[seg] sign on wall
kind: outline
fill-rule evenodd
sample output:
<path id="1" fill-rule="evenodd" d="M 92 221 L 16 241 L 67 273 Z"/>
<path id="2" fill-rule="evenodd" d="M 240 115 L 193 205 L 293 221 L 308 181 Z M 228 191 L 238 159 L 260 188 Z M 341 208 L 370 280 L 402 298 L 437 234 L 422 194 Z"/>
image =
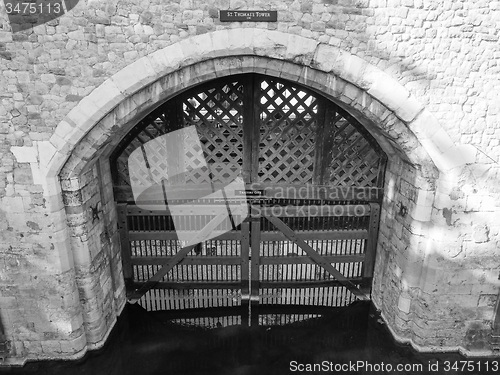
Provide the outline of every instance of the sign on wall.
<path id="1" fill-rule="evenodd" d="M 256 11 L 248 10 L 219 10 L 219 18 L 221 22 L 277 22 L 277 11 L 268 11 L 260 10 Z"/>

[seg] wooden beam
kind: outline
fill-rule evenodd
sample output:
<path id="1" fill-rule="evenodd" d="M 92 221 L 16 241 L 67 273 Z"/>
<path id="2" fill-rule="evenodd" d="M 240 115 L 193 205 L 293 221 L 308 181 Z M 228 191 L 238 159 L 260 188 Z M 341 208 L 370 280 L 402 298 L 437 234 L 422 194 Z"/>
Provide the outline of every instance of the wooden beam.
<path id="1" fill-rule="evenodd" d="M 167 262 L 141 287 L 131 294 L 128 300 L 131 303 L 135 303 L 150 289 L 157 283 L 161 281 L 166 274 L 171 270 L 194 248 L 196 244 L 204 240 L 208 234 L 212 232 L 222 221 L 226 219 L 226 214 L 224 213 L 217 216 L 208 223 L 193 239 L 193 244 L 185 247 L 181 249 Z"/>
<path id="2" fill-rule="evenodd" d="M 367 239 L 369 236 L 369 231 L 361 229 L 359 230 L 341 230 L 319 231 L 297 231 L 296 233 L 302 240 L 335 240 L 358 239 Z M 149 232 L 139 231 L 129 231 L 128 236 L 130 241 L 153 240 L 177 240 L 178 238 L 177 232 L 173 231 L 153 231 Z M 261 241 L 288 241 L 287 237 L 281 232 L 261 232 Z M 229 231 L 231 232 L 226 232 L 217 237 L 213 238 L 213 240 L 241 240 L 241 231 Z M 194 230 L 192 234 L 196 233 Z"/>
<path id="3" fill-rule="evenodd" d="M 321 216 L 338 217 L 357 216 L 355 217 L 369 216 L 371 208 L 370 205 L 363 205 L 318 205 L 296 206 L 286 206 L 262 207 L 259 209 L 263 216 L 284 217 L 317 217 Z"/>
<path id="4" fill-rule="evenodd" d="M 191 257 L 186 257 L 177 263 L 177 265 L 237 265 L 241 264 L 242 257 L 236 256 L 195 256 Z M 136 256 L 131 258 L 131 263 L 134 265 L 168 265 L 173 258 L 173 256 L 145 256 L 141 257 Z"/>
<path id="5" fill-rule="evenodd" d="M 127 217 L 126 212 L 127 208 L 127 204 L 117 204 L 118 227 L 120 240 L 121 253 L 123 268 L 123 274 L 125 280 L 132 280 L 133 276 L 133 271 L 131 263 L 131 251 L 129 234 Z"/>
<path id="6" fill-rule="evenodd" d="M 283 184 L 259 183 L 252 183 L 245 188 L 252 190 L 265 190 L 264 198 L 283 199 L 320 199 L 328 201 L 340 201 L 345 202 L 352 201 L 375 202 L 381 201 L 383 194 L 383 189 L 374 187 L 338 187 L 327 185 L 305 185 Z"/>
<path id="7" fill-rule="evenodd" d="M 258 325 L 258 315 L 259 317 L 258 308 L 259 302 L 260 280 L 260 248 L 261 244 L 260 231 L 260 216 L 257 211 L 257 207 L 254 204 L 250 205 L 251 225 L 251 235 L 250 244 L 251 248 L 250 285 L 250 315 L 251 313 L 250 325 Z"/>
<path id="8" fill-rule="evenodd" d="M 160 281 L 153 286 L 148 289 L 241 289 L 241 281 L 201 281 L 197 282 L 193 281 Z M 132 285 L 136 288 L 142 288 L 148 282 L 134 282 Z"/>
<path id="9" fill-rule="evenodd" d="M 375 202 L 381 202 L 383 195 L 383 189 L 376 187 L 339 187 L 327 185 L 307 185 L 279 184 L 252 182 L 254 183 L 246 183 L 245 188 L 248 190 L 264 190 L 264 196 L 258 198 L 265 199 L 320 199 L 328 201 L 336 201 L 347 202 L 352 201 Z M 200 192 L 207 189 L 196 185 L 185 185 L 177 187 L 169 186 L 169 200 L 175 195 L 176 188 L 180 196 L 196 199 L 200 198 Z M 129 197 L 133 199 L 130 186 L 114 186 L 116 196 Z M 158 214 L 163 214 L 162 211 L 154 211 L 149 214 L 147 210 L 143 210 L 143 215 Z M 224 184 L 214 183 L 214 189 L 218 190 L 225 186 Z M 130 210 L 134 209 L 134 202 L 130 201 L 128 208 Z M 165 202 L 161 199 L 159 199 L 159 203 Z M 233 198 L 233 200 L 238 200 L 238 198 Z M 182 203 L 183 199 L 178 202 Z M 165 215 L 167 211 L 163 211 Z"/>
<path id="10" fill-rule="evenodd" d="M 261 288 L 277 289 L 290 288 L 290 289 L 297 288 L 308 288 L 331 287 L 343 287 L 345 286 L 342 282 L 337 279 L 333 280 L 309 280 L 287 281 L 261 281 Z M 360 278 L 353 278 L 349 281 L 355 284 L 359 283 L 363 280 Z"/>
<path id="11" fill-rule="evenodd" d="M 249 311 L 250 297 L 250 282 L 249 278 L 250 266 L 250 224 L 248 221 L 244 221 L 241 225 L 241 247 L 240 245 L 241 253 L 240 259 L 241 264 L 240 269 L 240 273 L 241 299 L 241 306 L 245 311 Z M 248 313 L 242 315 L 242 326 L 249 326 Z"/>
<path id="12" fill-rule="evenodd" d="M 328 150 L 325 149 L 326 136 L 325 135 L 326 122 L 327 115 L 326 117 L 327 108 L 330 108 L 332 106 L 328 106 L 328 101 L 322 96 L 317 97 L 318 109 L 317 115 L 315 120 L 316 124 L 316 128 L 314 146 L 314 157 L 313 180 L 313 184 L 321 184 L 323 181 L 323 165 L 327 155 L 328 155 Z"/>
<path id="13" fill-rule="evenodd" d="M 278 256 L 274 257 L 261 257 L 260 262 L 261 265 L 268 264 L 315 264 L 317 263 L 307 256 Z M 359 262 L 363 262 L 365 258 L 365 254 L 357 254 L 355 255 L 323 255 L 322 257 L 329 263 L 344 263 Z"/>
<path id="14" fill-rule="evenodd" d="M 245 260 L 245 255 L 242 251 L 242 256 L 198 256 L 186 257 L 177 263 L 177 265 L 238 265 L 248 263 L 248 252 L 246 255 L 246 263 Z M 316 264 L 307 256 L 274 256 L 272 257 L 260 257 L 260 264 Z M 131 265 L 168 265 L 174 256 L 134 256 L 130 258 Z M 339 263 L 362 262 L 366 259 L 364 254 L 358 254 L 354 255 L 327 255 L 322 257 L 330 263 Z M 242 281 L 245 276 L 248 281 L 248 276 L 242 271 Z"/>
<path id="15" fill-rule="evenodd" d="M 355 295 L 362 300 L 367 300 L 370 298 L 359 290 L 358 287 L 349 280 L 320 255 L 309 245 L 297 236 L 291 228 L 290 228 L 278 218 L 271 216 L 263 216 L 284 233 L 289 239 L 297 244 L 302 250 L 306 252 L 311 259 L 317 264 L 322 267 L 333 276 Z"/>
<path id="16" fill-rule="evenodd" d="M 372 278 L 373 276 L 375 260 L 377 244 L 378 233 L 380 214 L 380 208 L 379 204 L 375 203 L 370 203 L 371 209 L 371 213 L 369 223 L 369 229 L 368 227 L 369 234 L 368 238 L 366 242 L 366 258 L 365 262 L 363 266 L 363 276 L 366 278 Z"/>
<path id="17" fill-rule="evenodd" d="M 368 231 L 360 229 L 361 230 L 340 230 L 318 231 L 295 231 L 296 235 L 303 240 L 336 240 L 359 239 L 368 239 Z M 261 241 L 286 241 L 289 239 L 281 232 L 261 232 Z"/>
<path id="18" fill-rule="evenodd" d="M 194 203 L 190 201 L 185 202 L 185 207 L 181 207 L 183 202 L 179 202 L 175 209 L 175 215 L 192 216 L 204 215 L 209 216 L 215 216 L 228 211 L 225 203 L 218 202 Z M 127 205 L 127 215 L 132 216 L 171 216 L 171 209 L 151 210 L 145 209 L 135 205 Z M 235 206 L 231 211 L 237 213 L 240 209 L 235 207 L 237 203 L 243 204 L 243 199 L 233 199 L 231 203 Z M 149 201 L 147 202 L 140 202 L 144 204 L 161 203 L 165 206 L 165 202 L 155 201 Z M 239 200 L 242 202 L 235 202 Z"/>
<path id="19" fill-rule="evenodd" d="M 152 231 L 148 232 L 142 231 L 129 231 L 129 241 L 154 240 L 177 240 L 180 233 L 182 238 L 182 234 L 190 233 L 194 236 L 198 231 L 188 231 Z M 241 237 L 241 231 L 231 231 L 223 233 L 219 236 L 212 238 L 212 240 L 239 240 Z"/>

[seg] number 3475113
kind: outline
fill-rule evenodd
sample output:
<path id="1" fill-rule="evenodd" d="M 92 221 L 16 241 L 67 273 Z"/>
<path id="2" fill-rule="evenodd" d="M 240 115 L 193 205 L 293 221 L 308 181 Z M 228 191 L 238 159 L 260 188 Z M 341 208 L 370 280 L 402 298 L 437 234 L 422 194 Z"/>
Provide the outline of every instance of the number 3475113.
<path id="1" fill-rule="evenodd" d="M 63 8 L 61 7 L 61 3 L 49 3 L 51 2 L 37 4 L 33 3 L 23 2 L 5 2 L 6 10 L 8 14 L 21 14 L 25 15 L 29 14 L 33 15 L 34 14 L 53 13 L 58 14 L 62 12 Z"/>

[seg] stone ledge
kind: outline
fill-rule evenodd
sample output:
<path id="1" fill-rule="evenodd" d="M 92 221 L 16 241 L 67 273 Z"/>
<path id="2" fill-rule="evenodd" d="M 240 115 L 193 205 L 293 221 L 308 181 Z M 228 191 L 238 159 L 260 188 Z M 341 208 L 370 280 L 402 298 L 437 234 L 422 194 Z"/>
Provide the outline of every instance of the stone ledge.
<path id="1" fill-rule="evenodd" d="M 398 342 L 402 344 L 407 344 L 411 345 L 414 350 L 424 353 L 434 353 L 457 352 L 461 354 L 466 357 L 498 357 L 499 353 L 493 350 L 473 351 L 466 349 L 461 346 L 448 346 L 428 345 L 424 346 L 416 343 L 413 337 L 409 337 L 402 335 L 398 333 L 392 328 L 392 324 L 389 324 L 387 317 L 384 311 L 379 308 L 376 301 L 374 301 L 375 306 L 380 312 L 382 318 L 386 326 L 390 332 L 393 338 Z"/>

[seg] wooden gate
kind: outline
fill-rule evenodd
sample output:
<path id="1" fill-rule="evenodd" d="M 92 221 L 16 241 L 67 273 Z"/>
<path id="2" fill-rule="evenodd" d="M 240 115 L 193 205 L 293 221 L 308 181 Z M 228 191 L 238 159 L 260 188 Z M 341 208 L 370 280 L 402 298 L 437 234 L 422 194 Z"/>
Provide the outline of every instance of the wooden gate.
<path id="1" fill-rule="evenodd" d="M 369 299 L 386 157 L 369 133 L 348 113 L 320 95 L 290 82 L 254 74 L 246 74 L 218 80 L 193 88 L 163 104 L 141 121 L 120 143 L 111 158 L 121 237 L 123 262 L 129 300 L 140 303 L 149 310 L 188 309 L 221 306 L 233 308 L 270 304 L 344 306 L 357 299 Z M 169 211 L 141 209 L 135 204 L 132 189 L 136 181 L 161 171 L 167 161 L 158 149 L 148 157 L 148 142 L 168 133 L 189 126 L 195 126 L 208 168 L 198 169 L 199 161 L 194 153 L 187 153 L 181 162 L 186 172 L 175 177 L 180 189 L 196 189 L 199 184 L 210 183 L 215 191 L 241 176 L 247 189 L 241 202 L 232 194 L 232 204 L 242 204 L 241 216 L 250 213 L 239 226 L 217 223 L 217 214 L 228 201 L 208 202 L 195 207 L 185 214 L 185 228 L 202 228 L 206 232 L 216 228 L 226 232 L 219 237 L 187 247 L 178 239 Z M 130 170 L 128 160 L 139 147 L 146 160 L 142 169 Z"/>

